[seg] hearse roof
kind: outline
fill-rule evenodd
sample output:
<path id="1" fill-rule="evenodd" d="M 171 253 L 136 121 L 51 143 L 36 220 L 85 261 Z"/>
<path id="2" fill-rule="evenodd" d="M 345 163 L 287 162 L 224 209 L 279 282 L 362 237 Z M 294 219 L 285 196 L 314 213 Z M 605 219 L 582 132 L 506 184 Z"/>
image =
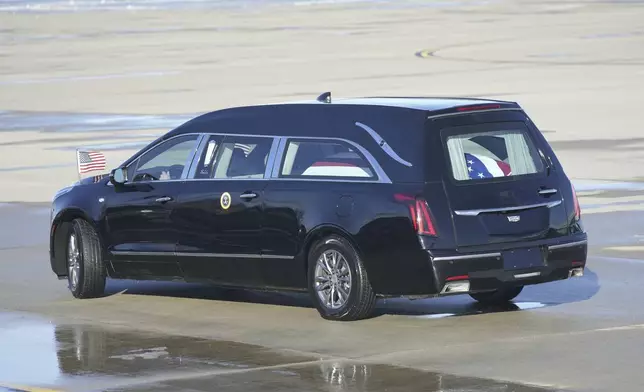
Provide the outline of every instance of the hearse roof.
<path id="1" fill-rule="evenodd" d="M 193 127 L 211 121 L 226 119 L 258 118 L 268 116 L 284 116 L 292 107 L 293 113 L 301 113 L 304 108 L 308 116 L 312 115 L 333 112 L 333 108 L 337 108 L 341 112 L 346 113 L 351 107 L 367 109 L 371 112 L 380 107 L 389 112 L 399 110 L 425 113 L 429 116 L 463 112 L 463 113 L 489 110 L 512 109 L 521 109 L 518 103 L 507 101 L 473 98 L 425 97 L 372 97 L 331 99 L 329 93 L 324 93 L 316 100 L 299 101 L 253 105 L 226 108 L 206 113 L 196 117 L 168 133 L 166 137 L 187 132 L 193 132 Z"/>
<path id="2" fill-rule="evenodd" d="M 505 107 L 518 107 L 515 102 L 474 98 L 424 97 L 366 97 L 362 98 L 349 98 L 333 100 L 330 105 L 351 105 L 396 107 L 410 109 L 432 112 L 461 107 L 491 105 L 502 105 Z M 316 101 L 310 101 L 307 103 L 316 104 L 330 104 Z"/>

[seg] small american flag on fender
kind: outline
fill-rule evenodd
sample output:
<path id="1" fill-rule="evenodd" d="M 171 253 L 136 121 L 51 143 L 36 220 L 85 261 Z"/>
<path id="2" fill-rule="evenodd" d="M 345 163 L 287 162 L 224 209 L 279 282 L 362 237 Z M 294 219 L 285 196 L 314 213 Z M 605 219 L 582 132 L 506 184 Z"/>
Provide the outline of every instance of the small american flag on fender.
<path id="1" fill-rule="evenodd" d="M 77 161 L 79 174 L 100 170 L 104 170 L 106 166 L 106 160 L 104 154 L 96 151 L 83 151 L 77 150 Z"/>

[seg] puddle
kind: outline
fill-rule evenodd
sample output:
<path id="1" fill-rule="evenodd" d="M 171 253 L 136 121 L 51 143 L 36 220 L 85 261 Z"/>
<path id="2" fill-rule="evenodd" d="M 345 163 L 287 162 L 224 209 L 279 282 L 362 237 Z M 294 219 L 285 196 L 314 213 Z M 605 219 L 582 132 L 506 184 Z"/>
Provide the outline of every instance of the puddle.
<path id="1" fill-rule="evenodd" d="M 473 378 L 461 377 L 378 364 L 364 364 L 342 359 L 324 359 L 317 356 L 294 355 L 245 344 L 188 337 L 174 336 L 96 326 L 56 324 L 28 314 L 0 313 L 0 390 L 7 385 L 29 385 L 69 391 L 81 390 L 142 391 L 273 391 L 425 391 L 506 391 L 527 392 L 546 391 L 541 388 Z"/>
<path id="2" fill-rule="evenodd" d="M 119 131 L 161 129 L 170 130 L 196 116 L 198 114 L 168 115 L 108 114 L 92 113 L 70 113 L 6 111 L 0 113 L 0 131 L 30 131 L 37 130 L 45 132 L 78 132 L 101 131 Z"/>

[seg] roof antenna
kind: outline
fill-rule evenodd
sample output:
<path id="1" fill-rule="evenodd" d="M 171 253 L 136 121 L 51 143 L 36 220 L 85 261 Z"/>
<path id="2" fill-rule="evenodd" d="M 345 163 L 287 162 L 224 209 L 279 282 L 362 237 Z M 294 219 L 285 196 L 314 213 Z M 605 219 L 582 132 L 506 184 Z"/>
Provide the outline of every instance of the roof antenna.
<path id="1" fill-rule="evenodd" d="M 326 92 L 317 97 L 317 101 L 325 103 L 331 103 L 331 92 Z"/>

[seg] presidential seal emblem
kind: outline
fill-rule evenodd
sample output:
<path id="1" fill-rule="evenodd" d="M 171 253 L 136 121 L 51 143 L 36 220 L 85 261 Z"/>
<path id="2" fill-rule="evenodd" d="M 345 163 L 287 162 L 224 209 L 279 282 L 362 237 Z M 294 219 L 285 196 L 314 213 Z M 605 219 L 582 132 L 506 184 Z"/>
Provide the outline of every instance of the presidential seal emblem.
<path id="1" fill-rule="evenodd" d="M 222 208 L 222 209 L 226 210 L 230 207 L 231 203 L 231 197 L 229 193 L 227 192 L 225 192 L 221 195 L 220 200 L 220 204 Z"/>

